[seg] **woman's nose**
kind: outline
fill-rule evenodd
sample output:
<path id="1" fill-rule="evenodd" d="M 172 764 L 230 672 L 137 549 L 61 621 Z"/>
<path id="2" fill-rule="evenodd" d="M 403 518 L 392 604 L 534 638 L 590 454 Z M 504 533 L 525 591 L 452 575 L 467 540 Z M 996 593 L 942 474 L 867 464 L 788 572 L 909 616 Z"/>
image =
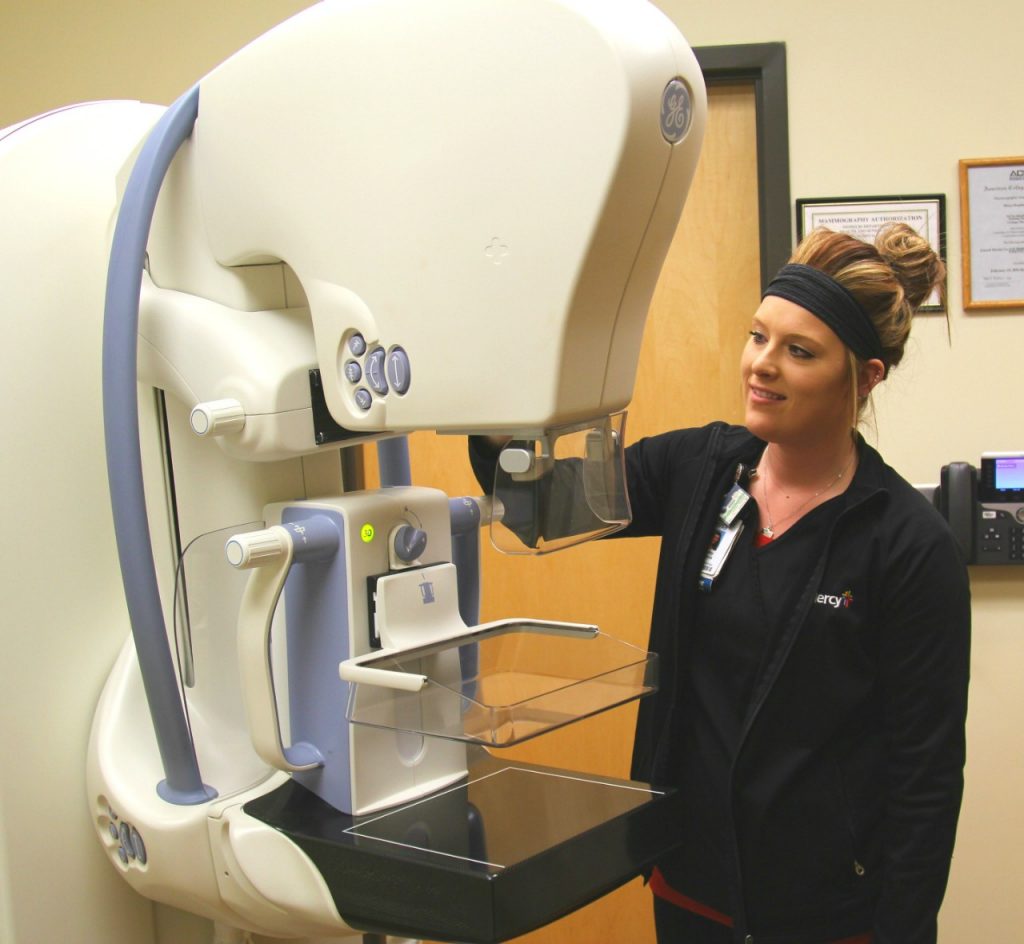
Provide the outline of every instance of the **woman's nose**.
<path id="1" fill-rule="evenodd" d="M 767 344 L 758 349 L 757 353 L 752 362 L 751 366 L 753 371 L 758 374 L 765 374 L 772 373 L 776 370 L 775 357 L 772 347 Z"/>

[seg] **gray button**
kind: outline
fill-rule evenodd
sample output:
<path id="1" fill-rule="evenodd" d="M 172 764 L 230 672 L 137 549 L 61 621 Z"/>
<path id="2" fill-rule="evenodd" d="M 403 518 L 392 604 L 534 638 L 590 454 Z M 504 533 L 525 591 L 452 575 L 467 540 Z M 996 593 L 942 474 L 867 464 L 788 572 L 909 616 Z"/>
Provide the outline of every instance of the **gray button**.
<path id="1" fill-rule="evenodd" d="M 365 353 L 367 346 L 364 337 L 360 334 L 356 333 L 349 338 L 348 345 L 350 351 L 353 355 L 358 357 Z"/>
<path id="2" fill-rule="evenodd" d="M 369 410 L 372 404 L 372 395 L 366 388 L 360 387 L 355 391 L 354 398 L 357 406 L 364 411 Z"/>
<path id="3" fill-rule="evenodd" d="M 387 356 L 386 367 L 387 379 L 396 393 L 401 395 L 406 393 L 410 387 L 411 373 L 409 359 L 405 351 L 400 347 L 394 347 Z"/>
<path id="4" fill-rule="evenodd" d="M 131 829 L 131 847 L 134 851 L 136 857 L 141 864 L 145 865 L 147 861 L 147 855 L 144 843 L 140 834 L 134 826 Z"/>
<path id="5" fill-rule="evenodd" d="M 344 364 L 344 373 L 346 378 L 349 382 L 354 384 L 359 382 L 362 377 L 362 368 L 358 362 L 350 359 Z"/>
<path id="6" fill-rule="evenodd" d="M 385 372 L 385 352 L 383 348 L 379 347 L 371 351 L 366 360 L 366 379 L 373 391 L 381 396 L 386 395 L 389 389 Z"/>

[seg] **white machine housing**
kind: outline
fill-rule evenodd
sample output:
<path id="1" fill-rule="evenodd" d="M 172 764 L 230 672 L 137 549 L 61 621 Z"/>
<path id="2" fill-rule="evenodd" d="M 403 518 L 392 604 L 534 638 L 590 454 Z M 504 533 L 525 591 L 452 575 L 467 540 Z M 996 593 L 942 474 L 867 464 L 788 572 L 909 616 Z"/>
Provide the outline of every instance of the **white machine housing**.
<path id="1" fill-rule="evenodd" d="M 174 634 L 177 558 L 203 536 L 264 519 L 266 507 L 342 492 L 337 442 L 317 438 L 310 374 L 315 372 L 333 421 L 357 439 L 415 429 L 541 436 L 548 429 L 616 413 L 629 401 L 647 306 L 694 171 L 704 128 L 704 85 L 695 59 L 672 23 L 646 0 L 328 0 L 296 16 L 237 54 L 199 83 L 199 118 L 165 180 L 151 230 L 140 307 L 138 362 L 146 497 L 170 649 L 181 651 Z M 199 766 L 215 797 L 184 807 L 156 795 L 162 772 L 133 643 L 123 647 L 96 711 L 89 750 L 88 795 L 93 824 L 115 869 L 140 893 L 234 927 L 283 937 L 351 934 L 315 868 L 298 846 L 241 811 L 244 804 L 286 780 L 255 749 L 239 708 L 241 680 L 215 632 L 196 641 L 197 678 L 180 683 Z M 106 251 L 125 182 L 159 108 L 107 102 L 49 116 L 0 137 L 0 182 L 17 167 L 18 219 L 4 221 L 5 256 L 26 269 L 66 254 L 62 280 L 26 279 L 13 300 L 39 325 L 75 313 L 99 330 Z M 67 217 L 38 213 L 59 180 Z M 94 525 L 80 535 L 77 564 L 98 544 Z M 75 397 L 91 401 L 97 426 L 98 389 L 83 383 Z M 44 155 L 47 179 L 31 178 Z M 96 685 L 81 686 L 91 706 Z M 116 588 L 109 608 L 121 617 Z"/>
<path id="2" fill-rule="evenodd" d="M 343 428 L 359 431 L 426 429 L 531 433 L 620 411 L 630 399 L 648 303 L 698 157 L 705 110 L 703 81 L 692 53 L 662 13 L 649 3 L 582 0 L 527 0 L 495 4 L 450 0 L 441 6 L 406 0 L 322 3 L 275 29 L 230 59 L 200 83 L 200 112 L 193 137 L 176 162 L 154 223 L 148 272 L 157 287 L 202 296 L 228 308 L 293 307 L 308 302 L 313 338 L 302 342 L 281 319 L 249 318 L 255 346 L 272 345 L 293 358 L 292 380 L 315 360 L 331 415 Z M 206 336 L 228 320 L 188 299 L 206 330 L 172 330 L 150 338 L 194 403 L 235 398 L 249 421 L 305 409 L 308 392 L 281 377 L 279 390 L 268 396 L 265 359 L 250 358 L 250 372 L 223 348 L 248 344 L 233 321 L 229 339 Z M 222 436 L 223 446 L 259 458 L 295 453 L 288 432 L 244 446 L 246 429 Z M 215 354 L 212 369 L 171 349 L 183 344 Z M 183 307 L 160 293 L 146 300 L 146 319 L 159 320 L 155 309 Z M 665 137 L 669 113 L 685 122 L 681 142 Z M 223 372 L 224 354 L 237 369 Z"/>

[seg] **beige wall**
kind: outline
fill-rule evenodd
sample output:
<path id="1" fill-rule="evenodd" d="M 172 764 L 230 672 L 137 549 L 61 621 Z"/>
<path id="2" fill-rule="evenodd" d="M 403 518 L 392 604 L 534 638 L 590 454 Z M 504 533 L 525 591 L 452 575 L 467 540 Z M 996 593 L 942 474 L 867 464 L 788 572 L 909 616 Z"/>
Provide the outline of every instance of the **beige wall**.
<path id="1" fill-rule="evenodd" d="M 935 316 L 920 320 L 906 364 L 891 378 L 878 402 L 877 439 L 887 458 L 913 482 L 935 481 L 941 464 L 954 458 L 975 461 L 984 449 L 1024 448 L 1024 429 L 1017 412 L 1022 397 L 1016 369 L 1024 343 L 1024 311 L 965 315 L 961 305 L 957 161 L 961 158 L 1024 154 L 1019 115 L 1024 67 L 1018 44 L 1024 32 L 1024 7 L 1016 0 L 967 5 L 931 0 L 867 0 L 858 4 L 796 0 L 733 0 L 727 3 L 660 0 L 694 45 L 781 41 L 787 43 L 792 196 L 803 197 L 869 194 L 946 193 L 952 346 L 947 343 L 945 321 Z M 62 0 L 6 0 L 0 7 L 0 127 L 61 104 L 107 96 L 168 102 L 243 42 L 304 6 L 303 0 L 225 0 L 212 4 L 190 0 L 164 4 L 124 0 L 85 4 Z M 942 920 L 943 943 L 1015 939 L 1024 923 L 1024 897 L 1019 893 L 1024 854 L 1018 810 L 1024 791 L 1024 686 L 1017 681 L 1024 661 L 1024 573 L 976 569 L 973 575 L 975 626 L 967 796 L 949 896 Z"/>
<path id="2" fill-rule="evenodd" d="M 213 3 L 184 0 L 157 3 L 152 0 L 106 0 L 93 4 L 62 0 L 3 0 L 0 6 L 0 127 L 66 104 L 101 99 L 132 99 L 167 104 L 236 50 L 281 20 L 312 4 L 307 0 L 219 0 Z"/>

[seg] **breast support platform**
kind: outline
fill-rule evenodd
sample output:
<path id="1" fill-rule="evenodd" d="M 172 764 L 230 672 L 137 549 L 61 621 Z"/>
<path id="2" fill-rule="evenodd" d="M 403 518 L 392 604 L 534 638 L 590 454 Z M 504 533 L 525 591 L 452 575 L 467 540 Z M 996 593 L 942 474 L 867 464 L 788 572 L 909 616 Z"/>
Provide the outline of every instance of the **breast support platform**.
<path id="1" fill-rule="evenodd" d="M 132 632 L 101 694 L 89 744 L 88 799 L 98 836 L 114 867 L 140 894 L 261 935 L 347 936 L 371 931 L 467 942 L 501 941 L 557 918 L 634 876 L 679 840 L 671 831 L 673 795 L 654 786 L 501 761 L 500 749 L 642 696 L 657 687 L 657 658 L 590 627 L 519 616 L 479 623 L 479 529 L 502 519 L 518 550 L 547 551 L 628 522 L 621 466 L 622 412 L 630 399 L 646 311 L 698 159 L 706 106 L 701 71 L 679 31 L 647 0 L 328 0 L 283 23 L 218 67 L 168 109 L 117 101 L 69 108 L 0 132 L 0 190 L 14 214 L 5 221 L 7 256 L 32 266 L 31 245 L 59 246 L 81 318 L 103 333 L 103 412 L 114 526 Z M 412 484 L 401 433 L 419 429 L 512 436 L 499 476 L 518 499 L 454 497 Z M 341 451 L 378 438 L 384 488 L 346 492 L 339 474 Z M 26 279 L 14 301 L 51 332 L 69 310 L 40 279 Z M 581 514 L 565 515 L 545 484 L 560 469 L 578 482 Z M 61 179 L 61 211 L 39 217 L 30 198 Z"/>

